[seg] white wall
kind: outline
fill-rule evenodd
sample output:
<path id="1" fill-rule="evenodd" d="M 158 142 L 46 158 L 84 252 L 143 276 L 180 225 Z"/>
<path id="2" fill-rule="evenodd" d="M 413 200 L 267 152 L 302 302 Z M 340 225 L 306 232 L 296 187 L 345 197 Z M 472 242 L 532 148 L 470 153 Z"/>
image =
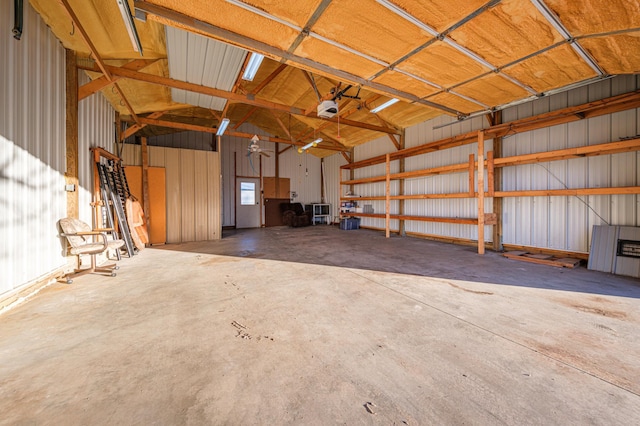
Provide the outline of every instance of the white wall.
<path id="1" fill-rule="evenodd" d="M 589 250 L 592 225 L 602 224 L 640 226 L 640 195 L 607 195 L 582 197 L 527 197 L 505 198 L 503 203 L 504 243 L 585 252 Z M 503 190 L 587 188 L 640 185 L 640 154 L 635 152 L 617 154 L 503 168 Z M 503 144 L 503 156 L 508 156 L 610 142 L 640 134 L 640 109 L 631 110 L 505 137 Z M 620 76 L 611 79 L 507 109 L 503 113 L 503 121 L 507 122 L 640 89 L 640 76 Z M 406 129 L 406 148 L 489 127 L 484 116 L 453 124 L 454 119 L 443 116 Z M 405 212 L 410 215 L 452 217 L 477 217 L 477 201 L 472 199 L 405 200 Z M 407 179 L 405 185 L 405 194 L 468 192 L 468 173 L 463 173 Z M 467 162 L 470 153 L 476 153 L 477 143 L 405 159 L 405 170 L 408 171 Z M 477 240 L 477 226 L 427 222 L 408 221 L 404 224 L 408 232 Z M 355 162 L 395 151 L 388 138 L 384 137 L 355 148 Z M 385 195 L 384 182 L 355 186 L 356 194 L 364 196 Z M 385 175 L 385 164 L 355 170 L 355 178 Z M 340 154 L 327 158 L 327 175 L 339 176 L 339 166 L 344 163 Z M 362 218 L 362 225 L 384 228 L 384 219 Z M 372 204 L 376 213 L 384 213 L 384 201 L 362 201 Z M 492 198 L 485 200 L 485 212 L 492 212 Z M 485 152 L 493 149 L 493 140 L 486 140 Z M 398 203 L 392 201 L 391 213 L 398 213 Z M 487 227 L 484 234 L 488 240 L 492 237 L 491 227 Z M 391 163 L 392 173 L 398 170 L 398 160 Z M 392 183 L 392 194 L 397 194 L 397 183 Z M 348 171 L 343 171 L 343 179 L 348 179 Z M 334 194 L 340 190 L 335 186 L 330 192 Z M 391 228 L 397 228 L 397 221 L 392 221 Z"/>
<path id="2" fill-rule="evenodd" d="M 65 51 L 27 1 L 24 5 L 24 26 L 21 41 L 11 38 L 13 23 L 13 1 L 3 0 L 0 4 L 1 9 L 0 18 L 0 49 L 2 60 L 0 66 L 0 271 L 0 299 L 4 299 L 29 284 L 48 275 L 66 264 L 55 223 L 66 214 L 66 194 L 64 190 L 65 152 Z"/>
<path id="3" fill-rule="evenodd" d="M 0 266 L 4 276 L 0 281 L 0 299 L 6 298 L 32 283 L 43 280 L 66 266 L 63 243 L 58 236 L 57 221 L 67 215 L 65 185 L 66 117 L 65 50 L 31 6 L 25 1 L 23 34 L 20 42 L 9 36 L 13 23 L 13 2 L 3 0 L 0 28 L 5 36 L 0 39 L 0 48 L 3 58 L 0 73 Z M 78 164 L 79 182 L 78 191 L 80 219 L 92 224 L 91 200 L 93 168 L 89 147 L 98 145 L 110 150 L 113 143 L 114 110 L 100 93 L 79 102 L 78 111 Z M 80 73 L 79 84 L 89 82 L 88 77 Z"/>
<path id="4" fill-rule="evenodd" d="M 93 224 L 93 209 L 90 204 L 93 200 L 93 180 L 94 168 L 91 147 L 101 147 L 114 154 L 115 111 L 103 95 L 99 92 L 80 101 L 78 107 L 78 140 L 79 218 L 89 224 Z M 84 72 L 79 71 L 79 85 L 85 84 L 90 81 Z"/>
<path id="5" fill-rule="evenodd" d="M 576 197 L 529 197 L 507 198 L 503 201 L 504 221 L 504 243 L 586 252 L 589 251 L 592 227 L 600 224 L 640 226 L 639 195 L 603 195 Z M 503 183 L 505 190 L 538 189 L 589 188 L 640 185 L 640 155 L 636 152 L 625 153 L 504 168 Z M 505 138 L 503 144 L 503 156 L 507 156 L 612 142 L 624 137 L 632 137 L 640 133 L 639 108 L 525 133 Z M 505 110 L 502 120 L 511 121 L 632 91 L 640 88 L 640 83 L 637 76 L 621 76 Z"/>
<path id="6" fill-rule="evenodd" d="M 183 242 L 215 240 L 221 238 L 220 169 L 220 157 L 218 152 L 148 146 L 149 166 L 165 168 L 166 182 L 166 215 L 167 243 L 179 243 Z M 122 155 L 124 165 L 141 165 L 141 149 L 140 145 L 125 144 Z"/>
<path id="7" fill-rule="evenodd" d="M 247 149 L 250 143 L 249 139 L 223 135 L 219 149 L 221 156 L 223 179 L 223 226 L 235 226 L 234 219 L 235 210 L 234 199 L 234 187 L 235 176 L 254 177 L 260 177 L 260 164 L 262 164 L 262 177 L 275 177 L 275 152 L 269 152 L 270 157 L 255 155 L 247 156 Z M 296 149 L 292 148 L 281 154 L 279 161 L 279 177 L 290 179 L 290 190 L 298 195 L 294 201 L 304 203 L 320 202 L 321 198 L 320 159 L 308 153 L 299 154 Z M 252 125 L 244 124 L 237 131 L 263 136 L 267 136 L 264 132 Z M 275 143 L 260 141 L 259 144 L 263 149 L 275 151 Z M 280 143 L 278 148 L 282 151 L 288 145 Z"/>

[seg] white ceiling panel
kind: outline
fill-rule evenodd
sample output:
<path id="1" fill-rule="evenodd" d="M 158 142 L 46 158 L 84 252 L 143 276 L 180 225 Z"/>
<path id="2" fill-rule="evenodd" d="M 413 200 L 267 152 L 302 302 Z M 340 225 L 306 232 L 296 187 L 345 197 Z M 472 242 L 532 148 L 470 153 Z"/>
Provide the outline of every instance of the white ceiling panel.
<path id="1" fill-rule="evenodd" d="M 247 54 L 247 51 L 195 34 L 168 26 L 166 26 L 166 37 L 169 73 L 171 78 L 218 89 L 229 91 L 231 90 Z M 226 99 L 201 94 L 197 94 L 179 89 L 172 88 L 171 92 L 173 101 L 219 111 L 223 109 L 226 103 Z"/>

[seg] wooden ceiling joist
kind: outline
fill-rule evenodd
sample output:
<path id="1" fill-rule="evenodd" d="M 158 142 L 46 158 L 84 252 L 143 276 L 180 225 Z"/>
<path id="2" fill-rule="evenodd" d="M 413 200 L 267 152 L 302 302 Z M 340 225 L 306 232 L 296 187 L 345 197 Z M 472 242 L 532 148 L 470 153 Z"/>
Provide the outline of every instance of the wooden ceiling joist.
<path id="1" fill-rule="evenodd" d="M 482 131 L 486 139 L 495 138 L 539 129 L 580 120 L 586 118 L 590 118 L 640 107 L 640 89 L 624 94 L 550 112 L 523 119 L 492 126 Z M 410 148 L 403 149 L 390 154 L 391 161 L 396 160 L 439 150 L 476 142 L 478 137 L 478 131 L 473 131 Z M 385 154 L 376 157 L 342 166 L 343 169 L 354 169 L 383 163 L 387 160 Z"/>
<path id="2" fill-rule="evenodd" d="M 286 64 L 281 64 L 268 76 L 257 86 L 253 89 L 250 93 L 254 95 L 258 93 L 272 81 L 287 67 Z"/>
<path id="3" fill-rule="evenodd" d="M 84 41 L 87 45 L 98 67 L 103 74 L 115 88 L 134 120 L 139 124 L 138 117 L 133 108 L 125 96 L 122 90 L 114 80 L 114 78 L 108 70 L 106 65 L 99 54 L 95 46 L 92 42 L 84 28 L 67 0 L 60 0 L 65 9 Z"/>
<path id="4" fill-rule="evenodd" d="M 115 67 L 103 64 L 104 69 L 108 72 L 110 76 L 118 76 L 134 80 L 175 88 L 222 98 L 232 102 L 236 102 L 289 113 L 296 115 L 304 115 L 304 111 L 298 108 L 269 101 L 255 98 L 255 96 L 250 94 L 246 95 L 231 92 L 187 82 L 177 80 L 167 77 L 134 71 L 119 67 Z M 371 130 L 383 133 L 399 134 L 399 131 L 367 123 L 360 122 L 339 118 L 329 118 L 324 120 L 338 123 L 349 126 Z M 101 68 L 80 65 L 79 68 L 91 71 L 99 72 Z"/>
<path id="5" fill-rule="evenodd" d="M 308 69 L 313 69 L 323 74 L 333 76 L 344 82 L 362 86 L 387 95 L 440 110 L 447 114 L 457 116 L 465 116 L 464 113 L 434 102 L 426 100 L 417 96 L 358 76 L 292 53 L 220 27 L 199 20 L 170 9 L 150 3 L 146 1 L 135 0 L 135 8 L 147 13 L 150 20 L 159 17 L 165 23 L 174 23 L 176 27 L 189 29 L 197 33 L 205 34 L 213 38 L 243 47 L 253 51 L 262 52 L 281 62 L 289 61 Z"/>
<path id="6" fill-rule="evenodd" d="M 138 117 L 139 120 L 142 126 L 151 125 L 161 127 L 209 133 L 215 134 L 218 129 L 209 127 L 186 123 L 155 119 L 148 117 Z M 260 136 L 260 140 L 277 143 L 281 143 L 298 146 L 304 146 L 307 142 L 288 140 L 283 138 L 263 136 Z M 251 133 L 232 131 L 226 131 L 225 135 L 250 139 L 255 135 Z M 345 148 L 336 147 L 330 146 L 322 146 L 321 149 L 336 151 L 342 151 L 347 149 Z M 131 121 L 129 120 L 123 120 L 124 121 Z"/>

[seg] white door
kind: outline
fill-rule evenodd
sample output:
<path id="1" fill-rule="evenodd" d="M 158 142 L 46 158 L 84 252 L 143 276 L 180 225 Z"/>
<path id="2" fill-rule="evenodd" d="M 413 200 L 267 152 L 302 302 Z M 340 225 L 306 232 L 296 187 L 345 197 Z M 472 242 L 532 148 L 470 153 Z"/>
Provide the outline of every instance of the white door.
<path id="1" fill-rule="evenodd" d="M 260 187 L 260 178 L 237 178 L 236 183 L 236 228 L 257 228 L 261 226 L 260 221 L 260 196 L 261 192 Z"/>

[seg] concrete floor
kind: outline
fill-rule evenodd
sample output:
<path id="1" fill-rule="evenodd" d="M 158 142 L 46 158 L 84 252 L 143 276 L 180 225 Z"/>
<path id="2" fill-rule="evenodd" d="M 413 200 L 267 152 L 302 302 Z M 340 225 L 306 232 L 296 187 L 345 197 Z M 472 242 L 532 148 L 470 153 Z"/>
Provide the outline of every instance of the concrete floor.
<path id="1" fill-rule="evenodd" d="M 388 239 L 374 230 L 342 231 L 328 225 L 296 229 L 276 228 L 227 232 L 223 241 L 170 245 L 146 250 L 132 259 L 122 259 L 118 277 L 84 276 L 71 285 L 55 284 L 0 318 L 0 424 L 378 424 L 388 425 L 447 424 L 640 424 L 640 281 L 586 270 L 569 270 L 508 260 L 493 252 L 479 257 L 472 248 L 399 237 Z"/>

